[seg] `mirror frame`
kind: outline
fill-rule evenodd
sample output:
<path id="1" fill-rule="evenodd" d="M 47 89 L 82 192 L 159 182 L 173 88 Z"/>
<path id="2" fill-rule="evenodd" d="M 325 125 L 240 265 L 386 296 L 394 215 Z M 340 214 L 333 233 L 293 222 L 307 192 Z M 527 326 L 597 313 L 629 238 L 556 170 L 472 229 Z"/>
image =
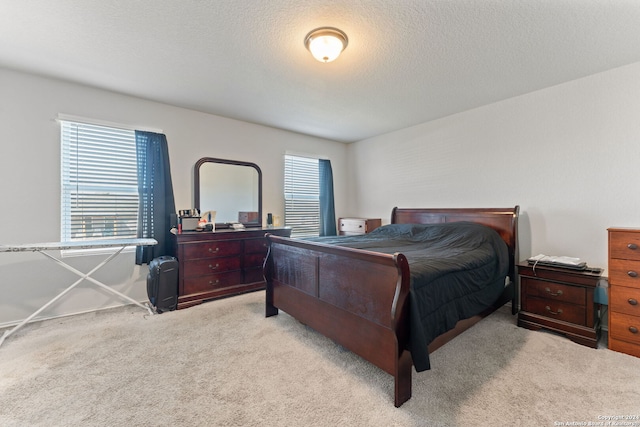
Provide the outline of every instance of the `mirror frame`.
<path id="1" fill-rule="evenodd" d="M 209 157 L 204 157 L 195 162 L 194 173 L 194 207 L 200 211 L 200 170 L 201 166 L 207 163 L 216 163 L 230 165 L 242 166 L 254 168 L 258 174 L 258 223 L 245 223 L 245 227 L 257 227 L 262 228 L 263 219 L 262 216 L 262 173 L 260 167 L 255 163 Z M 228 223 L 216 223 L 216 228 L 223 228 L 228 227 Z"/>

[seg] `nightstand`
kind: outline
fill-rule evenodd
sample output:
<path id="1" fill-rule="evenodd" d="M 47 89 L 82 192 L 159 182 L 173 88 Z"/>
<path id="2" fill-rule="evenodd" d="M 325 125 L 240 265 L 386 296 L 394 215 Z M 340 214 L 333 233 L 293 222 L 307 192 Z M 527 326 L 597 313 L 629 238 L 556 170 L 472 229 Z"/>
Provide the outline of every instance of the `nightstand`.
<path id="1" fill-rule="evenodd" d="M 381 226 L 381 219 L 351 218 L 340 218 L 338 222 L 338 229 L 339 235 L 347 235 L 364 234 L 368 233 Z"/>
<path id="2" fill-rule="evenodd" d="M 609 279 L 609 321 L 608 328 L 609 332 L 608 343 L 610 349 L 616 351 L 640 357 L 640 306 L 638 302 L 640 298 L 640 229 L 609 228 L 609 257 L 608 261 Z"/>
<path id="3" fill-rule="evenodd" d="M 593 348 L 597 348 L 600 331 L 600 306 L 594 302 L 595 289 L 601 277 L 601 271 L 595 272 L 589 270 L 583 271 L 537 265 L 533 266 L 524 261 L 517 266 L 520 279 L 520 304 L 521 310 L 518 314 L 518 326 L 533 330 L 546 329 L 563 335 L 575 342 Z"/>

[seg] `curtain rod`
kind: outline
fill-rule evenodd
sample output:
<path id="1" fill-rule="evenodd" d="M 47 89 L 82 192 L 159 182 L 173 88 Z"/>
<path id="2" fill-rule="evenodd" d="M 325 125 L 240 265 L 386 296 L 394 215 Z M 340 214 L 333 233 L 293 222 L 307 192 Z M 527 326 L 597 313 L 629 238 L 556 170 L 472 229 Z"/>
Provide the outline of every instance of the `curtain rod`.
<path id="1" fill-rule="evenodd" d="M 62 113 L 58 113 L 57 117 L 53 120 L 58 121 L 69 121 L 89 124 L 102 126 L 106 126 L 115 128 L 135 131 L 136 130 L 146 131 L 151 132 L 163 134 L 163 129 L 156 129 L 143 126 L 139 126 L 129 125 L 90 118 L 79 116 L 66 114 Z"/>
<path id="2" fill-rule="evenodd" d="M 303 153 L 289 150 L 285 150 L 284 155 L 289 155 L 299 157 L 309 158 L 313 159 L 324 160 L 330 160 L 329 156 L 317 154 Z"/>

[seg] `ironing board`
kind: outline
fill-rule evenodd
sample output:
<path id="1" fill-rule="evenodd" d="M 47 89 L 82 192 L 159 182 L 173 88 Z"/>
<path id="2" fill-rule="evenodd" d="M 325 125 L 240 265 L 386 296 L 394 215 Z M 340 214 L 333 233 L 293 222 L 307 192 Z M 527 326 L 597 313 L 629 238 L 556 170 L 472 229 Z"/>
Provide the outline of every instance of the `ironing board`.
<path id="1" fill-rule="evenodd" d="M 80 278 L 13 328 L 5 332 L 0 339 L 0 346 L 6 338 L 15 332 L 74 288 L 84 280 L 86 280 L 138 306 L 147 310 L 152 314 L 154 313 L 149 306 L 146 306 L 126 295 L 95 279 L 91 275 L 108 263 L 123 251 L 126 247 L 137 246 L 152 246 L 158 243 L 155 239 L 141 238 L 134 239 L 111 239 L 59 242 L 38 243 L 10 245 L 0 245 L 0 252 L 38 252 L 45 256 L 64 268 L 78 275 Z M 118 248 L 114 252 L 87 273 L 82 272 L 47 252 L 48 251 L 74 250 L 85 249 L 98 249 L 100 248 Z"/>

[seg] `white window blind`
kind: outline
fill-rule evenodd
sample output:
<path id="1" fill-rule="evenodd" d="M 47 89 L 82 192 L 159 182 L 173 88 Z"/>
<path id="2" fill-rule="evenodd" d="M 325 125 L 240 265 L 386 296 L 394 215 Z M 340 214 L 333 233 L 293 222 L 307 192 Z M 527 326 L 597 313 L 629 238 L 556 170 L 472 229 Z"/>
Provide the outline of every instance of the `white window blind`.
<path id="1" fill-rule="evenodd" d="M 285 225 L 292 228 L 292 237 L 306 237 L 319 236 L 320 224 L 319 191 L 319 163 L 317 159 L 289 155 L 285 155 Z"/>
<path id="2" fill-rule="evenodd" d="M 61 225 L 61 241 L 67 241 L 106 238 L 136 238 L 138 199 L 135 132 L 131 130 L 69 121 L 61 121 L 61 172 L 62 176 Z"/>

